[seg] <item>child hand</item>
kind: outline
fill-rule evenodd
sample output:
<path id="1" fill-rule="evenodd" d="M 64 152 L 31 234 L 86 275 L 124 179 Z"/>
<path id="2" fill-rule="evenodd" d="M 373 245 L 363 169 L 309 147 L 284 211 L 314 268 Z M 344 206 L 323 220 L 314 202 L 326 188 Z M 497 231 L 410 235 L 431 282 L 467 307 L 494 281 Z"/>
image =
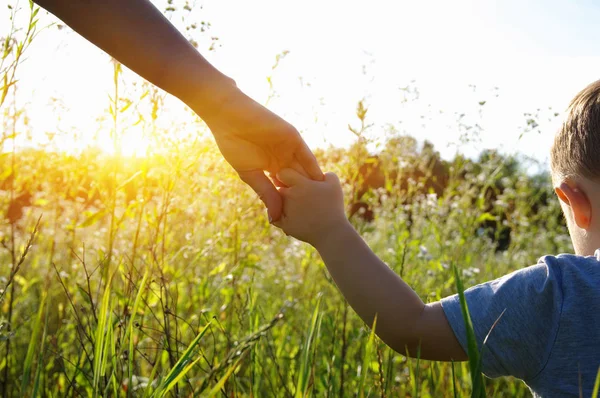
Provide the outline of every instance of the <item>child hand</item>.
<path id="1" fill-rule="evenodd" d="M 278 189 L 284 201 L 282 218 L 274 224 L 286 233 L 315 246 L 339 227 L 345 227 L 348 222 L 344 210 L 343 192 L 338 177 L 333 173 L 325 173 L 325 181 L 315 181 L 307 178 L 292 169 L 283 169 L 277 175 L 277 179 L 288 187 Z"/>

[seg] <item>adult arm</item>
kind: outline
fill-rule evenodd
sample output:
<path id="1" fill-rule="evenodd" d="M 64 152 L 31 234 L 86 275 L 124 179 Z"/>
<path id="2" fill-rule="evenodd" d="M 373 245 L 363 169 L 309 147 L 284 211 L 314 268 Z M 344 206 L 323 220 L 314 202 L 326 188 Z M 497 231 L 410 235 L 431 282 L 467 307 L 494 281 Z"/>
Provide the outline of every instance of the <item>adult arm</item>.
<path id="1" fill-rule="evenodd" d="M 224 157 L 236 170 L 242 179 L 254 189 L 265 203 L 273 220 L 280 219 L 282 203 L 281 199 L 272 183 L 263 171 L 274 173 L 285 167 L 291 167 L 314 179 L 322 180 L 322 173 L 315 158 L 295 128 L 241 92 L 233 80 L 221 73 L 202 56 L 149 0 L 36 0 L 36 3 L 55 15 L 81 35 L 142 77 L 180 99 L 193 109 L 209 126 Z"/>
<path id="2" fill-rule="evenodd" d="M 235 82 L 214 68 L 184 37 L 149 0 L 36 0 L 36 3 L 55 15 L 81 35 L 142 77 L 187 103 L 193 104 L 201 117 L 208 112 L 226 97 L 236 91 Z"/>

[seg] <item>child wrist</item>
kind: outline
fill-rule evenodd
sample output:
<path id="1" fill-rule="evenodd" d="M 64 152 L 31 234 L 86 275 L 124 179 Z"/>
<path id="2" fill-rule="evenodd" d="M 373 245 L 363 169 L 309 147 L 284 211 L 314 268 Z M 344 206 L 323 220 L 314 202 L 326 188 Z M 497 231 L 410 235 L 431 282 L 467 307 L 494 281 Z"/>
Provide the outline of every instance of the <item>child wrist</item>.
<path id="1" fill-rule="evenodd" d="M 346 239 L 354 230 L 354 229 L 350 223 L 346 218 L 335 223 L 333 223 L 327 227 L 320 230 L 315 236 L 309 243 L 313 246 L 318 250 L 325 248 L 333 243 Z"/>

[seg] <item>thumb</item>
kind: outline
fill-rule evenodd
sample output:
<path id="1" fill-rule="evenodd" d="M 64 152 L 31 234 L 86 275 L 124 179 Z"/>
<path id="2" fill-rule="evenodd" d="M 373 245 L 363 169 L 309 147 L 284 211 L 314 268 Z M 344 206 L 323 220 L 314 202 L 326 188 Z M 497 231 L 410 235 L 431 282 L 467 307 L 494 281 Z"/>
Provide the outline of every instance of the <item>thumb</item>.
<path id="1" fill-rule="evenodd" d="M 309 180 L 308 178 L 302 175 L 297 171 L 293 169 L 283 169 L 277 173 L 278 180 L 282 182 L 289 187 L 292 187 L 303 183 Z"/>
<path id="2" fill-rule="evenodd" d="M 304 142 L 303 142 L 301 146 L 296 154 L 296 157 L 300 163 L 303 168 L 309 175 L 313 180 L 319 181 L 323 181 L 324 177 L 323 173 L 320 168 L 315 156 Z"/>
<path id="3" fill-rule="evenodd" d="M 275 188 L 270 179 L 266 176 L 262 170 L 254 170 L 252 171 L 240 171 L 238 174 L 242 180 L 247 184 L 256 192 L 267 208 L 270 222 L 276 221 L 280 219 L 282 212 L 282 199 L 276 188 Z"/>
<path id="4" fill-rule="evenodd" d="M 334 173 L 332 172 L 328 172 L 324 174 L 324 176 L 325 182 L 330 183 L 336 185 L 340 185 L 340 180 L 338 176 Z"/>

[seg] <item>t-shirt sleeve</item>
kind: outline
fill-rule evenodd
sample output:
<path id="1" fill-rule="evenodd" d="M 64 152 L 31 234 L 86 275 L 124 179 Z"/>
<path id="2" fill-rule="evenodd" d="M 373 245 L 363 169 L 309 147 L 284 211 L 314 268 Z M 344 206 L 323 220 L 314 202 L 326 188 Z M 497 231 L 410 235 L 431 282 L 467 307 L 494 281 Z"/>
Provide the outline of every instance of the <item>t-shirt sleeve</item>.
<path id="1" fill-rule="evenodd" d="M 560 268 L 551 267 L 543 263 L 514 272 L 499 279 L 475 286 L 464 291 L 476 338 L 482 357 L 482 370 L 487 377 L 513 376 L 526 380 L 533 378 L 542 370 L 547 362 L 557 334 L 562 306 L 562 296 Z M 453 295 L 441 301 L 446 316 L 463 349 L 467 352 L 466 330 L 458 295 Z M 483 343 L 488 335 L 485 345 Z"/>

